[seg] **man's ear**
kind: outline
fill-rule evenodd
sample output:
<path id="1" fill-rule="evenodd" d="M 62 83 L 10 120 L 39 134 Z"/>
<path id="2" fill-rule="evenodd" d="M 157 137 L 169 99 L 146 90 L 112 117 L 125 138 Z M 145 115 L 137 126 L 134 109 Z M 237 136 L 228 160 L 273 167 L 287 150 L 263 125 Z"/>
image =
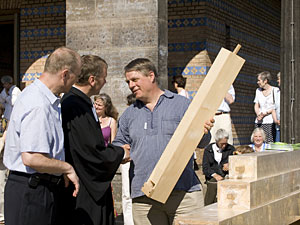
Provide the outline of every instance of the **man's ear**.
<path id="1" fill-rule="evenodd" d="M 63 71 L 62 69 L 61 75 L 61 79 L 63 79 L 65 81 L 67 79 L 69 71 L 68 69 L 64 69 Z"/>
<path id="2" fill-rule="evenodd" d="M 88 79 L 88 83 L 91 84 L 89 85 L 93 87 L 95 84 L 95 76 L 94 75 L 90 75 Z"/>
<path id="3" fill-rule="evenodd" d="M 155 75 L 153 71 L 150 71 L 148 76 L 150 77 L 152 83 L 155 83 L 156 80 Z"/>

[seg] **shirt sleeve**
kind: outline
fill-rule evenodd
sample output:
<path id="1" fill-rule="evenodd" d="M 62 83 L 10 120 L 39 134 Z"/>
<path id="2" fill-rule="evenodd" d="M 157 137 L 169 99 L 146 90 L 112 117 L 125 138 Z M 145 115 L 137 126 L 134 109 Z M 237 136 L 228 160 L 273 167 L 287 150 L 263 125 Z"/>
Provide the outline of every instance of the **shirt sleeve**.
<path id="1" fill-rule="evenodd" d="M 111 143 L 117 146 L 121 146 L 125 144 L 131 144 L 131 139 L 129 134 L 128 119 L 127 120 L 126 115 L 128 111 L 126 110 L 120 118 L 118 124 L 118 129 L 117 134 L 113 142 Z"/>
<path id="2" fill-rule="evenodd" d="M 3 104 L 5 103 L 5 101 L 7 94 L 5 93 L 5 89 L 3 89 L 0 94 L 0 103 Z"/>
<path id="3" fill-rule="evenodd" d="M 233 86 L 234 85 L 231 85 L 229 91 L 228 92 L 231 96 L 232 94 L 233 100 L 234 102 L 235 100 L 235 90 Z"/>
<path id="4" fill-rule="evenodd" d="M 18 96 L 21 92 L 19 88 L 18 87 L 14 87 L 11 94 L 10 101 L 11 106 L 14 106 L 16 100 Z"/>
<path id="5" fill-rule="evenodd" d="M 274 87 L 274 100 L 276 108 L 276 109 L 279 108 L 280 108 L 280 89 L 276 87 Z"/>
<path id="6" fill-rule="evenodd" d="M 46 153 L 50 153 L 50 146 L 53 141 L 53 136 L 51 135 L 50 124 L 52 120 L 47 112 L 41 108 L 35 108 L 21 118 L 21 125 L 19 129 L 20 135 L 20 146 L 21 152 L 33 152 Z"/>
<path id="7" fill-rule="evenodd" d="M 259 95 L 258 97 L 259 93 L 259 90 L 257 88 L 256 91 L 255 96 L 254 103 L 258 103 L 258 101 Z"/>

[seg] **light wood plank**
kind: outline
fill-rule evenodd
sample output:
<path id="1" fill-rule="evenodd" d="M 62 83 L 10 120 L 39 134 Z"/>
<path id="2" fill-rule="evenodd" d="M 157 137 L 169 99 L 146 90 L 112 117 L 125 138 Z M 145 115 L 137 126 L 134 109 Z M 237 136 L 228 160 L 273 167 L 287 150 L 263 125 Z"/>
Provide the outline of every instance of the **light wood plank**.
<path id="1" fill-rule="evenodd" d="M 222 48 L 193 100 L 162 155 L 148 180 L 143 186 L 142 191 L 149 197 L 160 202 L 165 203 L 179 178 L 202 137 L 204 132 L 203 128 L 206 121 L 213 117 L 230 86 L 233 82 L 239 72 L 245 61 L 244 59 L 229 51 L 223 48 Z M 238 45 L 235 51 L 237 52 L 240 47 Z"/>

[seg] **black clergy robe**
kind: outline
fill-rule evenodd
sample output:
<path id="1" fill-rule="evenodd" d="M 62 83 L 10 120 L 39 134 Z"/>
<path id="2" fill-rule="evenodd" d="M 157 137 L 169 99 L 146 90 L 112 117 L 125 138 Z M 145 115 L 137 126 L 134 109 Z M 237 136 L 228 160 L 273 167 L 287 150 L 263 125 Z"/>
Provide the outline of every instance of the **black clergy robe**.
<path id="1" fill-rule="evenodd" d="M 91 99 L 78 89 L 72 87 L 69 93 L 65 94 L 62 100 L 62 121 L 64 133 L 65 143 L 66 161 L 70 163 L 74 168 L 80 180 L 80 188 L 77 198 L 72 197 L 73 185 L 66 189 L 62 190 L 60 197 L 60 207 L 58 210 L 59 218 L 57 224 L 88 225 L 107 225 L 114 224 L 114 220 L 113 203 L 111 189 L 111 182 L 124 156 L 124 149 L 110 144 L 106 147 L 104 141 L 100 125 L 96 120 L 92 110 L 92 104 Z"/>

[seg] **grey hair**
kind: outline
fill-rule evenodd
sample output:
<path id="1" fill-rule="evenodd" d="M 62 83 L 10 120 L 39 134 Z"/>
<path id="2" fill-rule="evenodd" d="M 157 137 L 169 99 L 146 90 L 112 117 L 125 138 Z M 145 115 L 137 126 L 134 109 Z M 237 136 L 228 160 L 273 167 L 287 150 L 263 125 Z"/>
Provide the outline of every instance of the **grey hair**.
<path id="1" fill-rule="evenodd" d="M 263 129 L 259 127 L 258 127 L 254 129 L 251 135 L 251 141 L 253 144 L 253 141 L 255 133 L 261 132 L 262 138 L 263 138 L 263 142 L 265 142 L 266 138 L 266 135 Z"/>
<path id="2" fill-rule="evenodd" d="M 5 75 L 7 76 L 3 76 L 1 79 L 1 82 L 2 84 L 7 83 L 12 84 L 13 82 L 13 78 L 11 76 Z"/>
<path id="3" fill-rule="evenodd" d="M 216 142 L 220 141 L 220 140 L 225 138 L 226 139 L 228 140 L 229 138 L 229 134 L 226 130 L 222 129 L 218 129 L 215 134 L 215 138 Z"/>
<path id="4" fill-rule="evenodd" d="M 278 71 L 277 78 L 280 78 L 281 73 L 279 72 Z"/>
<path id="5" fill-rule="evenodd" d="M 271 73 L 268 71 L 264 71 L 258 74 L 257 75 L 258 78 L 260 75 L 261 80 L 263 81 L 267 80 L 269 85 L 270 81 L 271 81 Z"/>

